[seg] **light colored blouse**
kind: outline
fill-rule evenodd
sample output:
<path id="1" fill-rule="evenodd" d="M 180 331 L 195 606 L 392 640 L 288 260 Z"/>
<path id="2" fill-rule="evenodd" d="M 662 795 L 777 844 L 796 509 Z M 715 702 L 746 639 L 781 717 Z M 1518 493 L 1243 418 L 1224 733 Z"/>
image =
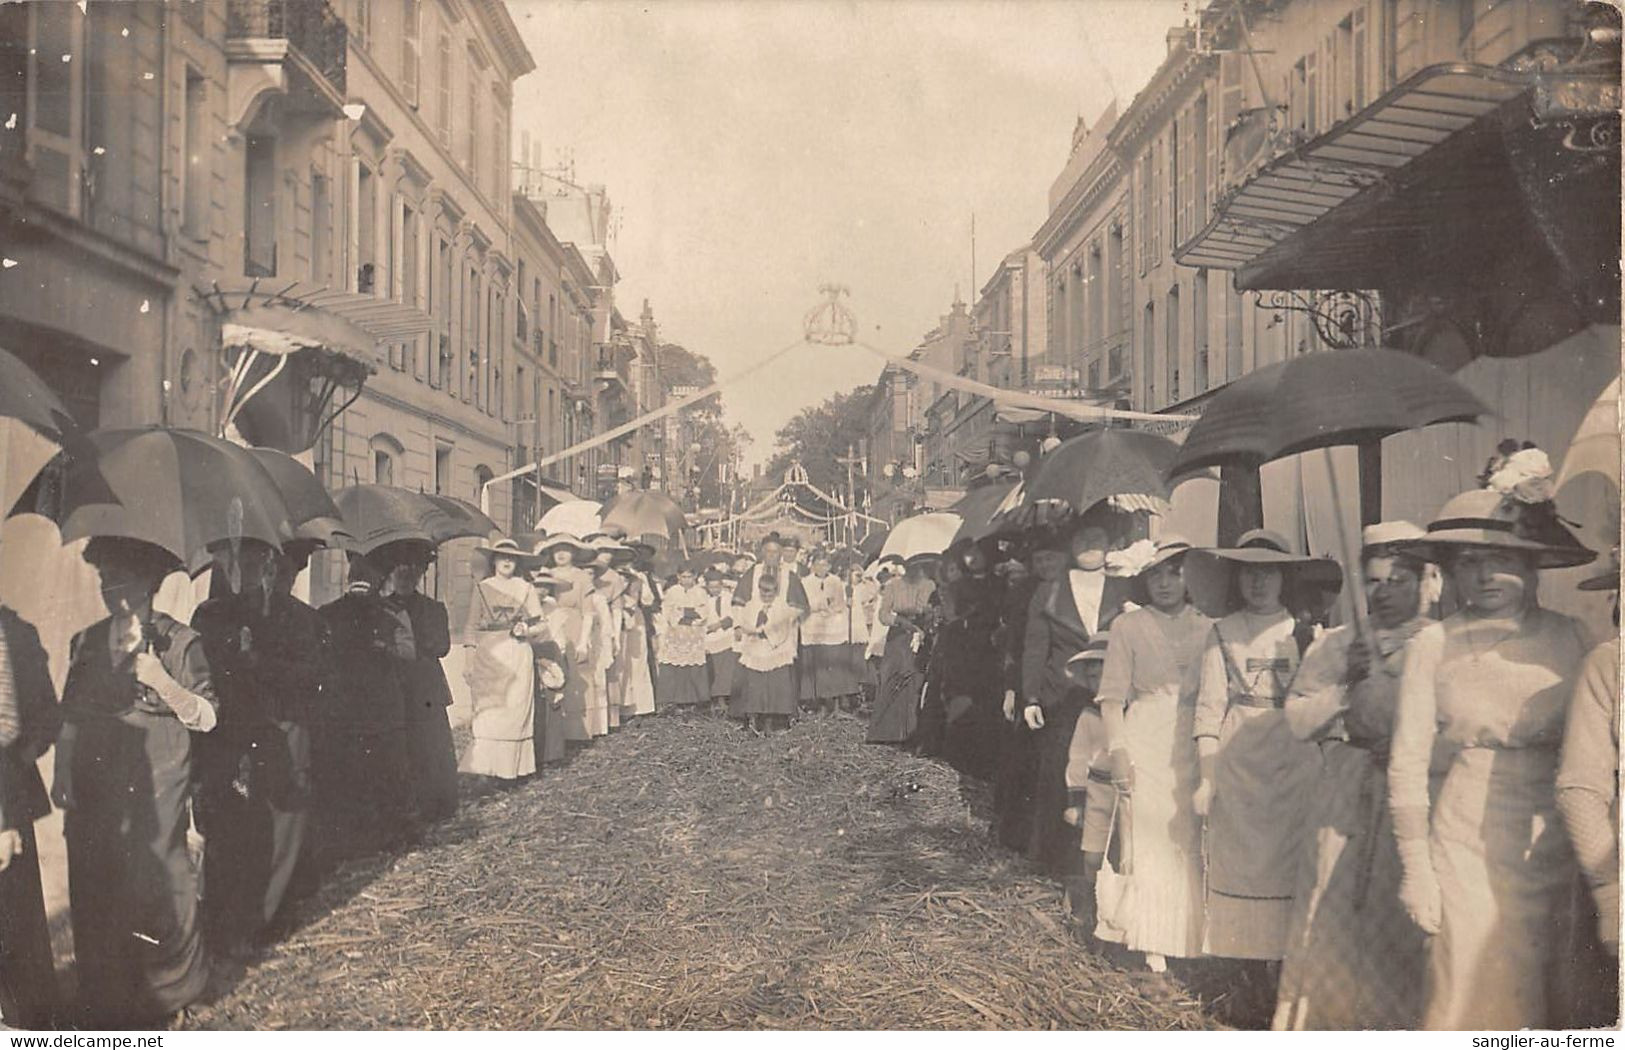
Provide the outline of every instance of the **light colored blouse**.
<path id="1" fill-rule="evenodd" d="M 1241 610 L 1220 619 L 1209 633 L 1202 659 L 1193 736 L 1218 738 L 1233 696 L 1248 697 L 1265 707 L 1283 701 L 1299 666 L 1299 653 L 1293 634 L 1295 620 L 1285 609 L 1273 614 L 1251 614 Z"/>
<path id="2" fill-rule="evenodd" d="M 1121 614 L 1112 623 L 1097 701 L 1131 703 L 1137 698 L 1177 691 L 1181 700 L 1193 701 L 1197 690 L 1201 658 L 1214 622 L 1188 604 L 1173 617 L 1147 606 Z"/>
<path id="3" fill-rule="evenodd" d="M 848 639 L 848 627 L 846 623 L 847 598 L 845 585 L 836 575 L 827 574 L 822 577 L 811 575 L 805 576 L 802 582 L 808 598 L 810 612 L 802 624 L 802 640 L 806 645 L 819 645 L 844 644 Z"/>
<path id="4" fill-rule="evenodd" d="M 740 660 L 741 667 L 755 671 L 769 671 L 791 665 L 796 657 L 799 610 L 779 598 L 765 604 L 759 597 L 750 600 L 736 619 L 743 633 Z"/>
<path id="5" fill-rule="evenodd" d="M 1429 803 L 1428 769 L 1437 736 L 1458 748 L 1556 749 L 1561 741 L 1565 713 L 1587 648 L 1582 627 L 1570 617 L 1535 606 L 1520 619 L 1484 618 L 1462 611 L 1420 631 L 1407 648 L 1389 767 L 1390 802 L 1395 811 L 1426 812 Z"/>
<path id="6" fill-rule="evenodd" d="M 890 626 L 895 623 L 899 615 L 914 618 L 922 615 L 930 608 L 930 600 L 936 589 L 936 583 L 928 578 L 915 582 L 902 576 L 888 582 L 882 594 L 878 616 L 880 623 Z"/>
<path id="7" fill-rule="evenodd" d="M 1616 638 L 1594 648 L 1586 660 L 1569 711 L 1557 780 L 1558 802 L 1578 860 L 1588 882 L 1595 887 L 1614 884 L 1618 879 L 1619 669 L 1620 643 Z"/>

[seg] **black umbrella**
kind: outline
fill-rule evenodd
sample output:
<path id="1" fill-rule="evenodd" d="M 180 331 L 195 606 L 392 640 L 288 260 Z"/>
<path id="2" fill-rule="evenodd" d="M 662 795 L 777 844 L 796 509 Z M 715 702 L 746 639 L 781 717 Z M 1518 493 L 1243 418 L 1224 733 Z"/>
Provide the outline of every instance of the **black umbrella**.
<path id="1" fill-rule="evenodd" d="M 1024 484 L 1019 505 L 999 515 L 997 524 L 1032 526 L 1066 513 L 1083 514 L 1102 501 L 1114 499 L 1122 510 L 1165 510 L 1172 486 L 1169 479 L 1179 447 L 1168 438 L 1150 432 L 1118 428 L 1097 429 L 1065 441 L 1044 455 Z"/>
<path id="2" fill-rule="evenodd" d="M 0 417 L 19 420 L 60 442 L 62 437 L 74 429 L 72 418 L 57 396 L 33 370 L 8 351 L 0 348 Z"/>
<path id="3" fill-rule="evenodd" d="M 1416 356 L 1392 350 L 1368 348 L 1302 354 L 1249 373 L 1215 393 L 1172 460 L 1171 472 L 1223 465 L 1252 466 L 1308 450 L 1379 440 L 1389 435 L 1441 422 L 1473 422 L 1490 411 L 1479 399 L 1445 372 Z"/>
<path id="4" fill-rule="evenodd" d="M 330 495 L 309 469 L 288 454 L 277 449 L 256 447 L 249 450 L 275 481 L 287 510 L 297 539 L 317 541 L 328 547 L 339 547 L 349 535 L 345 528 L 341 513 Z"/>
<path id="5" fill-rule="evenodd" d="M 975 539 L 985 535 L 989 528 L 992 517 L 1017 483 L 1010 481 L 985 484 L 971 490 L 947 509 L 963 518 L 963 524 L 954 538 L 955 543 L 965 538 Z"/>
<path id="6" fill-rule="evenodd" d="M 471 505 L 451 497 L 432 495 L 387 485 L 359 484 L 339 489 L 333 499 L 341 512 L 346 529 L 355 539 L 354 547 L 362 553 L 368 553 L 387 543 L 409 540 L 437 545 L 458 538 L 487 538 L 498 530 L 494 522 Z"/>

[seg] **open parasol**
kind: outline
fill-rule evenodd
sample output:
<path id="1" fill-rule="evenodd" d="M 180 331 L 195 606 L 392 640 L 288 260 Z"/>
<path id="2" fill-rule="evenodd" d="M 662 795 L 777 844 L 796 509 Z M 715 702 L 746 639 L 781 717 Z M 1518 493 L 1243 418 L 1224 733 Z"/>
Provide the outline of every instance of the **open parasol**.
<path id="1" fill-rule="evenodd" d="M 37 475 L 59 451 L 65 437 L 75 429 L 70 416 L 56 395 L 37 374 L 13 354 L 0 348 L 0 515 L 8 513 Z"/>
<path id="2" fill-rule="evenodd" d="M 266 470 L 276 484 L 288 513 L 296 538 L 317 541 L 328 547 L 342 546 L 344 539 L 349 537 L 340 512 L 332 497 L 308 468 L 286 453 L 272 448 L 253 447 L 247 450 Z"/>
<path id="3" fill-rule="evenodd" d="M 907 518 L 894 525 L 880 551 L 879 557 L 896 556 L 905 559 L 927 554 L 941 554 L 951 544 L 963 521 L 957 514 L 946 512 L 931 512 Z"/>
<path id="4" fill-rule="evenodd" d="M 630 539 L 661 540 L 673 547 L 682 546 L 687 520 L 679 505 L 663 492 L 647 490 L 633 490 L 616 496 L 603 506 L 602 520 L 605 526 L 619 526 L 625 529 Z"/>
<path id="5" fill-rule="evenodd" d="M 538 523 L 538 528 L 549 534 L 563 532 L 579 537 L 598 531 L 602 523 L 602 506 L 595 500 L 572 500 L 558 504 L 544 513 Z"/>
<path id="6" fill-rule="evenodd" d="M 1555 482 L 1557 488 L 1582 475 L 1593 473 L 1607 477 L 1616 487 L 1620 484 L 1622 454 L 1619 427 L 1619 401 L 1621 390 L 1620 378 L 1616 376 L 1586 413 L 1569 445 Z"/>
<path id="7" fill-rule="evenodd" d="M 1389 435 L 1442 422 L 1472 422 L 1490 412 L 1477 397 L 1443 371 L 1416 356 L 1392 350 L 1367 348 L 1302 354 L 1248 373 L 1217 392 L 1180 446 L 1169 473 L 1174 475 L 1197 468 L 1242 463 L 1254 466 L 1299 452 L 1376 440 Z"/>
<path id="8" fill-rule="evenodd" d="M 957 514 L 964 520 L 954 540 L 979 538 L 988 532 L 991 519 L 1016 485 L 1014 481 L 985 484 L 971 490 L 963 497 L 947 508 L 951 512 Z"/>
<path id="9" fill-rule="evenodd" d="M 97 536 L 122 537 L 148 542 L 170 552 L 192 569 L 209 559 L 208 546 L 217 542 L 255 539 L 276 547 L 296 537 L 290 516 L 274 478 L 247 449 L 198 431 L 155 427 L 96 430 L 86 436 L 84 453 L 75 455 L 64 477 L 60 531 L 64 541 Z"/>
<path id="10" fill-rule="evenodd" d="M 333 498 L 342 515 L 346 530 L 354 539 L 354 548 L 365 554 L 387 543 L 409 540 L 438 544 L 461 538 L 487 538 L 497 530 L 495 523 L 470 505 L 441 496 L 435 496 L 398 487 L 375 484 L 357 484 L 338 489 Z"/>
<path id="11" fill-rule="evenodd" d="M 1473 422 L 1490 411 L 1476 396 L 1444 372 L 1418 357 L 1393 350 L 1367 348 L 1303 354 L 1251 372 L 1217 392 L 1189 433 L 1170 468 L 1170 475 L 1202 467 L 1231 465 L 1254 469 L 1269 461 L 1312 450 L 1376 441 L 1392 434 L 1445 422 Z M 1349 587 L 1358 631 L 1369 635 L 1364 587 Z M 1346 566 L 1358 565 L 1358 545 L 1337 514 L 1336 519 Z M 1341 504 L 1340 488 L 1327 451 L 1327 465 L 1332 501 Z"/>
<path id="12" fill-rule="evenodd" d="M 1025 526 L 1035 524 L 1046 513 L 1059 511 L 1082 514 L 1103 501 L 1110 501 L 1117 509 L 1165 512 L 1171 488 L 1170 475 L 1180 447 L 1167 438 L 1150 432 L 1113 428 L 1095 430 L 1067 440 L 1045 454 L 1023 485 L 1019 505 L 1001 512 L 998 520 Z"/>

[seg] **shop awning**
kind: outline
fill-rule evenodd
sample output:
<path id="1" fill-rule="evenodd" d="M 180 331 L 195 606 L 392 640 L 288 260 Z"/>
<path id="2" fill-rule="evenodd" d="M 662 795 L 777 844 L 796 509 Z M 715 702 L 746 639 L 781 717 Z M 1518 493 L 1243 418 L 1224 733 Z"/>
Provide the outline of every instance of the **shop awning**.
<path id="1" fill-rule="evenodd" d="M 229 322 L 283 332 L 331 348 L 371 354 L 377 346 L 403 342 L 432 330 L 432 320 L 426 312 L 414 306 L 362 293 L 336 290 L 308 282 L 261 278 L 213 286 L 210 296 Z"/>
<path id="2" fill-rule="evenodd" d="M 1175 259 L 1183 265 L 1237 270 L 1253 266 L 1343 205 L 1389 181 L 1421 157 L 1535 85 L 1538 76 L 1494 67 L 1460 63 L 1433 66 L 1419 71 L 1332 130 L 1272 160 L 1250 175 L 1219 204 L 1214 217 L 1199 233 L 1176 249 Z M 1250 283 L 1238 276 L 1240 287 L 1274 286 Z M 1334 285 L 1297 283 L 1294 287 L 1330 287 Z"/>

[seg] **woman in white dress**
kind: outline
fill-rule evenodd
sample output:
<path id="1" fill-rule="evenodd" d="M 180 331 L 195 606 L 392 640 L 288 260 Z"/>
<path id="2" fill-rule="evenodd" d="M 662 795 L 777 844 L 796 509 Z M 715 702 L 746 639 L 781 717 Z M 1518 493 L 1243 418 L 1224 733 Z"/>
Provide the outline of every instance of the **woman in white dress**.
<path id="1" fill-rule="evenodd" d="M 1131 844 L 1118 863 L 1133 884 L 1120 907 L 1099 915 L 1095 935 L 1144 954 L 1151 970 L 1162 971 L 1165 957 L 1190 958 L 1202 954 L 1203 908 L 1202 826 L 1192 799 L 1199 779 L 1194 724 L 1202 654 L 1213 624 L 1189 603 L 1181 565 L 1191 545 L 1167 536 L 1157 544 L 1154 556 L 1135 578 L 1135 600 L 1142 607 L 1123 613 L 1113 621 L 1097 698 L 1102 717 L 1109 766 L 1118 796 L 1117 827 L 1132 823 L 1132 833 L 1118 841 Z M 1102 854 L 1084 853 L 1086 876 L 1098 876 L 1105 858 Z"/>
<path id="2" fill-rule="evenodd" d="M 1342 574 L 1335 562 L 1295 555 L 1281 535 L 1259 528 L 1243 534 L 1235 548 L 1193 551 L 1185 558 L 1186 579 L 1218 577 L 1230 589 L 1220 606 L 1233 610 L 1212 627 L 1203 654 L 1193 730 L 1199 755 L 1200 780 L 1193 797 L 1196 812 L 1206 819 L 1207 876 L 1204 947 L 1207 954 L 1236 959 L 1278 961 L 1284 953 L 1301 845 L 1302 803 L 1319 767 L 1315 746 L 1293 737 L 1282 709 L 1300 661 L 1295 618 L 1287 604 L 1295 590 L 1335 588 Z"/>
<path id="3" fill-rule="evenodd" d="M 589 695 L 592 678 L 591 655 L 593 651 L 592 625 L 586 614 L 592 586 L 592 574 L 582 566 L 590 562 L 594 555 L 592 549 L 570 534 L 556 533 L 537 542 L 534 554 L 562 582 L 557 594 L 558 606 L 549 616 L 550 633 L 563 650 L 565 679 L 562 705 L 564 737 L 567 741 L 578 743 L 587 741 L 594 735 L 589 728 Z"/>
<path id="4" fill-rule="evenodd" d="M 622 673 L 623 679 L 622 720 L 655 713 L 656 708 L 655 680 L 650 668 L 651 644 L 646 610 L 654 601 L 651 583 L 642 572 L 629 566 L 618 569 L 626 581 L 626 588 L 620 600 L 622 615 Z"/>
<path id="5" fill-rule="evenodd" d="M 614 613 L 610 605 L 619 575 L 610 570 L 606 562 L 596 561 L 589 569 L 593 577 L 593 585 L 587 595 L 585 609 L 586 631 L 591 638 L 587 664 L 588 683 L 586 709 L 588 729 L 592 737 L 603 736 L 619 724 L 618 703 L 613 700 L 610 673 L 615 661 L 618 635 L 614 628 Z"/>
<path id="6" fill-rule="evenodd" d="M 1389 767 L 1389 794 L 1403 875 L 1399 898 L 1420 929 L 1431 936 L 1421 1027 L 1436 1030 L 1573 1027 L 1562 1009 L 1569 976 L 1565 958 L 1576 863 L 1557 811 L 1555 787 L 1564 721 L 1590 643 L 1577 620 L 1541 607 L 1537 594 L 1539 570 L 1582 565 L 1596 557 L 1559 523 L 1549 499 L 1549 466 L 1542 455 L 1514 484 L 1465 492 L 1446 503 L 1417 546 L 1444 566 L 1463 607 L 1417 634 L 1407 649 Z M 1429 764 L 1439 737 L 1456 747 L 1436 799 L 1429 804 Z M 1515 456 L 1504 468 L 1519 469 Z"/>
<path id="7" fill-rule="evenodd" d="M 518 572 L 531 561 L 513 540 L 504 539 L 478 550 L 488 558 L 492 572 L 473 589 L 464 625 L 464 636 L 476 640 L 467 644 L 464 675 L 470 687 L 473 708 L 472 743 L 459 764 L 459 771 L 509 780 L 531 775 L 536 771 L 534 743 L 534 656 L 529 643 L 530 630 L 541 620 L 542 611 L 533 586 Z"/>

